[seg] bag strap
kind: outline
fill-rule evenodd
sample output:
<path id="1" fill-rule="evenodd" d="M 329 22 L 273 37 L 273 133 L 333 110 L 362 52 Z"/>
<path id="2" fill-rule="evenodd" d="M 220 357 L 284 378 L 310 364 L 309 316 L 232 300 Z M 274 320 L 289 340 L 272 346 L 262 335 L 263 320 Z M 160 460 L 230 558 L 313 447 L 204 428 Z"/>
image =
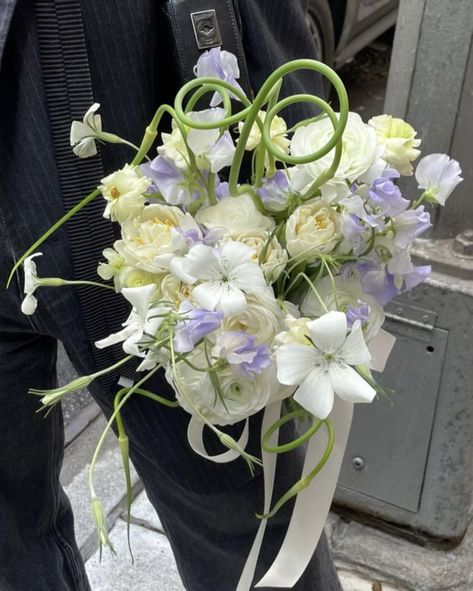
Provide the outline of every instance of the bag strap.
<path id="1" fill-rule="evenodd" d="M 251 97 L 252 93 L 241 35 L 241 21 L 236 3 L 232 0 L 167 0 L 167 13 L 171 25 L 176 54 L 176 65 L 183 82 L 187 82 L 195 77 L 193 69 L 200 55 L 204 51 L 215 47 L 219 47 L 232 53 L 237 57 L 240 70 L 240 77 L 239 82 L 246 94 Z"/>

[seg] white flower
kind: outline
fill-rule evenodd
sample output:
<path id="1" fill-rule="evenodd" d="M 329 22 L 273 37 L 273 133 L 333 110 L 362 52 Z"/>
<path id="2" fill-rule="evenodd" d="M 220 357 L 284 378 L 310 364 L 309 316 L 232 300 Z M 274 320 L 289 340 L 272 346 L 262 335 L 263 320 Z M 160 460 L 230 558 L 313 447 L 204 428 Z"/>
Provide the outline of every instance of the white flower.
<path id="1" fill-rule="evenodd" d="M 267 299 L 261 299 L 256 295 L 247 296 L 247 307 L 239 313 L 225 318 L 223 326 L 224 330 L 229 331 L 242 331 L 255 336 L 258 342 L 263 343 L 271 344 L 276 336 L 282 330 L 282 323 L 284 316 L 274 297 L 272 298 L 272 302 Z"/>
<path id="2" fill-rule="evenodd" d="M 336 211 L 329 205 L 327 205 L 319 199 L 313 199 L 296 208 L 292 214 L 288 219 L 286 225 L 286 247 L 291 257 L 315 258 L 317 254 L 330 252 L 340 237 L 338 215 Z"/>
<path id="3" fill-rule="evenodd" d="M 169 311 L 169 308 L 164 306 L 153 306 L 152 303 L 156 296 L 156 285 L 152 284 L 146 286 L 130 288 L 124 288 L 122 291 L 123 296 L 132 304 L 133 308 L 128 318 L 123 324 L 124 328 L 122 330 L 96 342 L 95 345 L 99 348 L 104 348 L 122 342 L 123 349 L 127 354 L 142 357 L 146 357 L 146 351 L 153 343 L 153 339 L 159 327 L 163 321 L 163 314 Z"/>
<path id="4" fill-rule="evenodd" d="M 253 249 L 239 242 L 226 242 L 219 250 L 202 244 L 194 245 L 185 257 L 175 257 L 171 263 L 171 272 L 185 282 L 192 284 L 199 281 L 198 285 L 192 289 L 192 296 L 201 307 L 208 310 L 221 310 L 225 316 L 237 314 L 247 307 L 247 302 L 245 294 L 257 294 L 266 291 L 267 287 L 262 270 L 257 263 L 251 261 L 255 253 Z"/>
<path id="5" fill-rule="evenodd" d="M 333 407 L 335 393 L 348 402 L 371 402 L 377 392 L 350 366 L 369 363 L 371 356 L 365 344 L 360 323 L 356 321 L 347 337 L 347 318 L 342 312 L 331 311 L 318 319 L 306 323 L 313 345 L 291 344 L 282 345 L 277 351 L 278 380 L 283 384 L 299 386 L 294 395 L 294 399 L 317 418 L 322 419 L 328 417 Z"/>
<path id="6" fill-rule="evenodd" d="M 97 150 L 95 140 L 101 136 L 102 131 L 101 116 L 95 112 L 100 108 L 100 103 L 94 103 L 85 114 L 82 122 L 78 121 L 73 121 L 71 125 L 70 136 L 70 145 L 73 146 L 73 152 L 78 156 L 82 158 L 93 156 L 97 154 Z"/>
<path id="7" fill-rule="evenodd" d="M 250 195 L 246 194 L 242 194 L 237 197 L 228 197 L 220 201 L 216 204 L 199 210 L 195 217 L 197 222 L 203 225 L 208 229 L 215 228 L 226 228 L 228 232 L 232 233 L 250 232 L 256 230 L 272 230 L 274 226 L 274 221 L 270 218 L 261 214 L 257 209 Z"/>
<path id="8" fill-rule="evenodd" d="M 200 169 L 210 169 L 214 173 L 231 164 L 234 156 L 235 147 L 230 134 L 227 130 L 222 134 L 220 128 L 210 129 L 203 129 L 189 128 L 187 135 L 187 144 L 197 159 L 197 164 Z M 189 163 L 189 156 L 186 144 L 180 130 L 173 120 L 171 134 L 162 133 L 163 145 L 158 147 L 158 153 L 172 160 L 176 166 L 182 169 L 187 167 Z M 191 112 L 186 115 L 197 123 L 205 123 L 218 122 L 226 116 L 223 108 L 211 108 L 201 111 Z"/>
<path id="9" fill-rule="evenodd" d="M 377 334 L 384 321 L 384 312 L 382 307 L 375 298 L 371 295 L 364 293 L 363 288 L 359 280 L 354 277 L 345 279 L 335 276 L 333 285 L 330 277 L 326 276 L 314 285 L 320 297 L 329 311 L 339 311 L 346 312 L 360 307 L 361 302 L 368 305 L 369 309 L 369 315 L 362 327 L 365 340 L 367 343 Z M 308 289 L 307 293 L 300 306 L 302 314 L 311 318 L 323 316 L 326 312 L 312 290 Z"/>
<path id="10" fill-rule="evenodd" d="M 274 363 L 262 372 L 249 378 L 240 374 L 231 365 L 218 371 L 217 377 L 223 399 L 218 396 L 215 391 L 208 373 L 196 371 L 182 361 L 175 365 L 181 392 L 174 386 L 176 393 L 176 397 L 182 407 L 188 412 L 195 415 L 195 408 L 207 418 L 212 424 L 221 425 L 227 425 L 236 423 L 259 411 L 272 401 L 286 396 L 290 393 L 277 382 Z M 198 350 L 188 357 L 189 361 L 198 366 L 206 367 L 206 356 Z M 169 381 L 173 383 L 170 370 L 167 375 Z"/>
<path id="11" fill-rule="evenodd" d="M 287 126 L 285 120 L 281 117 L 276 115 L 271 122 L 270 131 L 270 136 L 274 144 L 283 152 L 287 153 L 290 142 L 287 137 Z M 247 142 L 245 146 L 245 149 L 250 151 L 255 149 L 261 142 L 261 132 L 259 127 L 255 122 L 250 131 Z M 263 124 L 267 114 L 266 112 L 261 110 L 258 114 Z M 240 122 L 238 126 L 239 132 L 241 133 L 244 123 Z"/>
<path id="12" fill-rule="evenodd" d="M 413 168 L 410 162 L 417 158 L 420 154 L 420 150 L 417 149 L 421 143 L 421 139 L 414 139 L 417 133 L 411 125 L 399 118 L 395 118 L 389 115 L 384 114 L 370 119 L 368 124 L 375 129 L 377 141 L 385 147 L 385 151 L 382 157 L 388 165 L 398 170 L 401 175 L 411 176 Z"/>
<path id="13" fill-rule="evenodd" d="M 459 183 L 463 180 L 461 176 L 462 172 L 458 162 L 445 154 L 431 154 L 421 159 L 416 168 L 415 175 L 419 188 L 424 190 L 430 192 L 434 200 L 441 205 L 445 205 L 447 199 Z"/>
<path id="14" fill-rule="evenodd" d="M 244 232 L 232 235 L 236 241 L 246 244 L 255 250 L 254 261 L 258 262 L 263 255 L 260 265 L 268 282 L 272 283 L 277 279 L 284 269 L 288 260 L 288 256 L 287 252 L 281 245 L 276 237 L 269 238 L 270 233 L 262 230 L 256 230 L 249 232 Z"/>
<path id="15" fill-rule="evenodd" d="M 33 293 L 40 284 L 37 275 L 37 270 L 36 265 L 33 259 L 42 255 L 41 251 L 26 258 L 23 264 L 24 270 L 24 291 L 26 295 L 21 305 L 22 312 L 26 315 L 32 315 L 35 311 L 37 307 L 37 300 Z"/>
<path id="16" fill-rule="evenodd" d="M 172 258 L 177 255 L 183 255 L 187 250 L 187 242 L 185 236 L 177 229 L 186 215 L 177 207 L 158 204 L 153 204 L 145 207 L 138 217 L 128 220 L 122 224 L 122 240 L 118 240 L 114 245 L 115 249 L 123 258 L 127 264 L 151 273 L 163 273 L 168 271 Z"/>
<path id="17" fill-rule="evenodd" d="M 98 187 L 107 202 L 107 205 L 103 215 L 113 221 L 123 222 L 132 217 L 136 217 L 143 210 L 145 199 L 143 195 L 150 185 L 152 181 L 146 177 L 141 175 L 140 168 L 126 164 L 124 168 L 113 173 L 102 179 L 102 184 Z"/>
<path id="18" fill-rule="evenodd" d="M 358 180 L 365 182 L 370 182 L 379 175 L 386 164 L 380 158 L 383 149 L 378 146 L 375 130 L 364 123 L 358 114 L 350 112 L 347 123 L 342 139 L 343 148 L 340 163 L 333 179 L 324 184 L 321 189 L 323 198 L 330 201 L 336 198 L 340 199 L 350 195 L 349 183 Z M 322 148 L 333 136 L 334 129 L 329 117 L 324 117 L 319 120 L 296 130 L 291 142 L 291 155 L 296 156 L 306 156 Z M 316 179 L 331 165 L 334 155 L 334 148 L 325 156 L 311 163 L 296 167 L 308 173 L 312 179 Z"/>

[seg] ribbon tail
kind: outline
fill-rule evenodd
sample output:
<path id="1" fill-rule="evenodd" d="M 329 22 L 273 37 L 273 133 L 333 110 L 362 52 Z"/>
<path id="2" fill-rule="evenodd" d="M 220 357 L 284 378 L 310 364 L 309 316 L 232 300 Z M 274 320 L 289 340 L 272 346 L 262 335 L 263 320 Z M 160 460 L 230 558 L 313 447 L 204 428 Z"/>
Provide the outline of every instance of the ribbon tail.
<path id="1" fill-rule="evenodd" d="M 204 423 L 192 416 L 189 422 L 187 433 L 188 441 L 192 449 L 200 456 L 217 463 L 223 463 L 230 462 L 241 456 L 238 451 L 232 449 L 220 454 L 214 455 L 209 455 L 206 450 L 204 445 L 203 438 Z M 238 441 L 238 445 L 243 449 L 245 449 L 249 438 L 249 420 L 246 419 L 243 431 Z"/>
<path id="2" fill-rule="evenodd" d="M 257 562 L 261 547 L 267 523 L 267 519 L 262 519 L 259 526 L 257 533 L 240 578 L 236 591 L 249 591 L 253 580 Z M 274 483 L 277 458 L 277 454 L 267 452 L 262 448 L 263 471 L 264 477 L 264 508 L 263 513 L 268 513 L 270 509 Z M 276 401 L 265 408 L 262 425 L 262 435 L 280 418 L 281 408 L 281 401 Z M 270 445 L 277 446 L 279 429 L 272 434 L 270 441 Z"/>
<path id="3" fill-rule="evenodd" d="M 292 588 L 305 571 L 316 548 L 324 527 L 334 494 L 350 430 L 353 412 L 353 404 L 343 401 L 337 396 L 331 417 L 335 434 L 335 444 L 331 455 L 325 466 L 314 479 L 309 487 L 298 494 L 289 526 L 283 543 L 275 560 L 263 578 L 256 584 L 257 588 L 265 587 L 286 588 Z M 326 443 L 323 438 L 318 435 L 311 438 L 309 443 L 304 464 L 303 474 L 307 474 L 315 465 L 324 452 Z"/>

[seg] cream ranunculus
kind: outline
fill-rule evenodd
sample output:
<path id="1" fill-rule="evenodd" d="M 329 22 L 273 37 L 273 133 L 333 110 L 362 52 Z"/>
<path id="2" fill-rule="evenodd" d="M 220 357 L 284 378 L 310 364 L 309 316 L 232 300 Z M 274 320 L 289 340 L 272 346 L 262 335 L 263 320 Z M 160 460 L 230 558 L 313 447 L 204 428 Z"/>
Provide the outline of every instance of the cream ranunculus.
<path id="1" fill-rule="evenodd" d="M 123 222 L 129 218 L 137 216 L 144 207 L 144 203 L 145 199 L 143 195 L 150 185 L 152 181 L 141 174 L 140 168 L 126 164 L 124 168 L 115 172 L 101 180 L 102 184 L 98 187 L 107 202 L 106 208 L 104 212 L 104 217 L 109 218 L 113 221 Z"/>
<path id="2" fill-rule="evenodd" d="M 244 194 L 237 197 L 228 197 L 220 201 L 216 204 L 199 210 L 195 217 L 197 222 L 204 225 L 207 229 L 216 228 L 224 228 L 232 234 L 257 230 L 272 230 L 274 226 L 274 221 L 270 218 L 261 214 L 257 209 L 250 195 Z"/>
<path id="3" fill-rule="evenodd" d="M 187 243 L 183 233 L 175 229 L 186 215 L 177 207 L 158 204 L 147 205 L 140 216 L 122 223 L 122 240 L 117 240 L 114 246 L 116 250 L 123 258 L 127 264 L 151 273 L 163 273 L 168 271 L 171 259 L 175 256 L 184 254 L 187 250 Z"/>
<path id="4" fill-rule="evenodd" d="M 254 259 L 257 263 L 264 252 L 264 256 L 260 263 L 266 279 L 269 283 L 273 283 L 279 276 L 285 267 L 288 260 L 288 256 L 287 252 L 281 245 L 275 236 L 270 239 L 270 233 L 262 230 L 258 231 L 256 230 L 252 232 L 244 232 L 232 235 L 232 239 L 246 244 L 255 250 Z"/>
<path id="5" fill-rule="evenodd" d="M 383 114 L 370 119 L 368 124 L 375 129 L 376 133 L 377 141 L 385 147 L 385 151 L 382 157 L 388 165 L 398 170 L 401 175 L 410 176 L 413 172 L 413 168 L 411 164 L 420 154 L 420 150 L 416 149 L 421 145 L 421 139 L 415 139 L 417 133 L 412 126 L 407 123 L 402 119 Z"/>
<path id="6" fill-rule="evenodd" d="M 281 117 L 276 115 L 271 122 L 270 131 L 270 136 L 275 145 L 282 151 L 287 154 L 290 142 L 287 137 L 287 126 L 285 120 Z M 255 149 L 259 144 L 261 140 L 261 132 L 259 126 L 254 122 L 249 134 L 245 149 L 251 151 Z M 259 116 L 262 122 L 264 122 L 267 113 L 264 111 L 259 111 Z M 244 123 L 240 122 L 238 127 L 241 134 Z"/>
<path id="7" fill-rule="evenodd" d="M 334 177 L 321 187 L 322 195 L 327 201 L 338 199 L 351 195 L 347 180 L 350 184 L 356 180 L 370 182 L 380 174 L 386 163 L 380 158 L 383 149 L 378 145 L 375 130 L 364 123 L 358 114 L 350 112 L 342 140 L 343 148 L 340 162 Z M 329 117 L 324 117 L 319 120 L 297 129 L 294 134 L 291 143 L 291 155 L 296 156 L 305 156 L 315 152 L 327 144 L 335 132 Z M 334 155 L 334 149 L 325 156 L 311 163 L 298 166 L 297 170 L 307 172 L 311 179 L 316 179 L 331 165 Z"/>
<path id="8" fill-rule="evenodd" d="M 325 277 L 315 285 L 318 293 L 329 311 L 340 311 L 346 313 L 348 317 L 356 312 L 363 304 L 367 305 L 366 317 L 362 323 L 362 328 L 365 341 L 368 342 L 377 334 L 384 322 L 384 313 L 382 307 L 373 296 L 365 293 L 361 284 L 356 278 L 343 279 L 340 277 L 334 277 L 335 291 L 329 277 Z M 300 306 L 302 314 L 311 318 L 315 318 L 323 316 L 326 312 L 313 292 L 310 288 Z"/>
<path id="9" fill-rule="evenodd" d="M 193 304 L 192 293 L 192 287 L 180 281 L 181 280 L 171 273 L 164 275 L 160 285 L 162 299 L 173 304 L 177 307 L 185 300 L 191 301 Z"/>
<path id="10" fill-rule="evenodd" d="M 183 137 L 174 119 L 172 121 L 172 129 L 171 133 L 162 132 L 161 136 L 163 144 L 157 148 L 158 154 L 163 155 L 172 160 L 178 168 L 182 169 L 187 168 L 189 159 L 187 148 Z"/>
<path id="11" fill-rule="evenodd" d="M 313 199 L 298 207 L 288 219 L 286 225 L 286 247 L 291 257 L 299 257 L 307 259 L 315 258 L 318 254 L 330 252 L 340 238 L 338 214 L 332 207 L 317 199 Z"/>
<path id="12" fill-rule="evenodd" d="M 223 329 L 227 331 L 242 331 L 255 336 L 258 342 L 262 343 L 271 344 L 276 335 L 282 330 L 284 317 L 283 313 L 275 300 L 271 303 L 266 300 L 262 300 L 255 296 L 247 296 L 248 307 L 238 314 L 225 318 L 224 322 Z"/>
<path id="13" fill-rule="evenodd" d="M 246 377 L 237 373 L 232 366 L 228 366 L 217 373 L 223 400 L 216 394 L 208 373 L 195 371 L 184 362 L 177 362 L 176 371 L 178 375 L 178 382 L 181 392 L 176 391 L 176 397 L 182 407 L 191 414 L 196 415 L 194 408 L 198 409 L 213 425 L 227 425 L 236 423 L 254 414 L 263 408 L 271 401 L 287 396 L 290 392 L 277 382 L 275 366 L 274 362 L 266 369 L 251 378 Z M 200 367 L 205 367 L 206 363 L 205 356 L 201 351 L 196 351 L 188 356 L 189 361 Z M 172 381 L 172 375 L 169 369 L 166 376 Z"/>

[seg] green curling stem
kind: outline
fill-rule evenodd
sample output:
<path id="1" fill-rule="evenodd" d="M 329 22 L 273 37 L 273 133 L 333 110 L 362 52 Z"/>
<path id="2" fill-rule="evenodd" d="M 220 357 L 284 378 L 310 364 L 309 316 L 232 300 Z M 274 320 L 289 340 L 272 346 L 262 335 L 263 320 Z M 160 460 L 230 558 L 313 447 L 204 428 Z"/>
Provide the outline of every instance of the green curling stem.
<path id="1" fill-rule="evenodd" d="M 227 82 L 211 77 L 202 77 L 188 82 L 177 93 L 174 104 L 174 108 L 177 116 L 183 124 L 189 127 L 197 129 L 219 129 L 222 127 L 228 127 L 237 123 L 246 117 L 252 106 L 251 102 L 242 91 Z M 205 85 L 209 85 L 217 91 L 221 88 L 228 90 L 230 94 L 235 96 L 246 107 L 237 113 L 224 118 L 218 121 L 208 122 L 197 122 L 188 117 L 183 107 L 183 102 L 187 94 L 195 88 Z"/>
<path id="2" fill-rule="evenodd" d="M 100 190 L 96 189 L 88 195 L 71 209 L 54 224 L 31 246 L 26 251 L 15 264 L 10 273 L 6 285 L 7 289 L 8 288 L 15 273 L 25 260 L 29 256 L 35 252 L 39 246 L 59 228 L 91 201 L 100 194 Z"/>
<path id="3" fill-rule="evenodd" d="M 327 154 L 337 143 L 341 138 L 348 119 L 348 97 L 343 83 L 339 77 L 332 69 L 318 61 L 306 59 L 292 61 L 278 68 L 268 77 L 255 98 L 241 131 L 230 172 L 229 179 L 230 194 L 237 194 L 237 184 L 244 151 L 250 131 L 258 113 L 270 96 L 274 86 L 287 74 L 300 69 L 308 69 L 320 73 L 330 81 L 338 94 L 340 107 L 340 116 L 337 122 L 334 134 L 331 140 L 317 152 L 299 160 L 292 160 L 295 157 L 289 157 L 293 164 L 304 163 L 308 157 L 310 162 Z M 263 128 L 263 137 L 268 149 L 272 144 L 269 133 L 271 118 L 266 116 Z M 279 110 L 278 103 L 270 110 L 275 114 Z M 323 99 L 317 99 L 325 105 L 324 110 L 331 109 Z M 285 153 L 282 162 L 289 162 Z M 265 138 L 264 133 L 265 127 L 267 131 Z M 280 155 L 284 154 L 279 150 Z"/>
<path id="4" fill-rule="evenodd" d="M 277 501 L 272 510 L 265 514 L 257 514 L 257 518 L 262 519 L 268 519 L 274 516 L 281 508 L 285 503 L 308 487 L 313 479 L 319 474 L 327 462 L 332 452 L 335 440 L 333 426 L 329 418 L 321 421 L 326 427 L 328 436 L 328 440 L 324 454 L 313 470 L 303 477 L 296 483 Z"/>
<path id="5" fill-rule="evenodd" d="M 222 98 L 224 106 L 224 109 L 227 114 L 227 116 L 231 116 L 231 100 L 229 94 L 226 89 L 222 88 L 216 83 L 214 78 L 214 83 L 212 84 L 209 83 L 204 85 L 197 89 L 191 97 L 186 105 L 185 110 L 186 115 L 191 111 L 192 111 L 198 101 L 204 96 L 210 92 L 218 92 Z"/>
<path id="6" fill-rule="evenodd" d="M 319 430 L 323 423 L 323 422 L 304 409 L 298 409 L 287 414 L 282 417 L 271 426 L 262 437 L 262 448 L 269 453 L 285 453 L 293 450 L 297 448 L 314 435 Z M 268 441 L 274 432 L 288 422 L 296 418 L 301 418 L 312 417 L 313 419 L 312 426 L 301 436 L 290 442 L 282 445 L 270 446 Z"/>

